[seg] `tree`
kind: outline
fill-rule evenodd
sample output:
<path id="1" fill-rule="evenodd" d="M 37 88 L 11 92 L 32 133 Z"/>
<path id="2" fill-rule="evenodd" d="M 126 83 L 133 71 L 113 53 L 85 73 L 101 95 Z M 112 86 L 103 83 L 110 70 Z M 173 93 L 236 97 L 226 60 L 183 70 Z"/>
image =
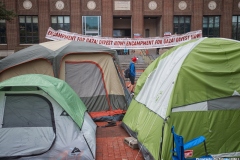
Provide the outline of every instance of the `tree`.
<path id="1" fill-rule="evenodd" d="M 14 20 L 12 19 L 16 17 L 16 13 L 15 12 L 11 10 L 7 10 L 4 3 L 2 2 L 0 2 L 0 20 L 4 20 L 9 21 Z"/>

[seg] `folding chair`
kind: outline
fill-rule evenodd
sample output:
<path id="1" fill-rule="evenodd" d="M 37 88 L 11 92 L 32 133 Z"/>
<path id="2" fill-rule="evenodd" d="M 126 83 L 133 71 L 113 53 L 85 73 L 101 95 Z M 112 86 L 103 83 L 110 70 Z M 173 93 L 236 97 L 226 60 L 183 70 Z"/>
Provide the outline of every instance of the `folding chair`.
<path id="1" fill-rule="evenodd" d="M 182 136 L 178 135 L 174 132 L 174 126 L 172 126 L 171 130 L 173 137 L 173 143 L 172 156 L 172 160 L 186 160 L 191 159 L 193 160 L 197 158 L 185 158 L 184 153 L 184 151 L 193 147 L 197 146 L 202 143 L 204 144 L 205 154 L 206 155 L 199 158 L 197 159 L 199 160 L 213 160 L 213 157 L 210 155 L 208 155 L 207 149 L 206 147 L 205 138 L 204 136 L 200 136 L 191 140 L 188 142 L 184 144 L 184 138 Z M 175 147 L 174 149 L 174 145 L 175 143 Z"/>

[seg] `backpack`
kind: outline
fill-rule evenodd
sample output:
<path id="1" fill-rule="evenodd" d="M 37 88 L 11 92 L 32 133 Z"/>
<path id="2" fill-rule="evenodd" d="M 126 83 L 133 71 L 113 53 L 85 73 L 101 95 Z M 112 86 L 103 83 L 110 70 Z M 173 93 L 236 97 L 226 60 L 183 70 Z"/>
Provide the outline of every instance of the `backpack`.
<path id="1" fill-rule="evenodd" d="M 124 70 L 124 77 L 126 78 L 130 78 L 130 68 L 128 68 Z"/>

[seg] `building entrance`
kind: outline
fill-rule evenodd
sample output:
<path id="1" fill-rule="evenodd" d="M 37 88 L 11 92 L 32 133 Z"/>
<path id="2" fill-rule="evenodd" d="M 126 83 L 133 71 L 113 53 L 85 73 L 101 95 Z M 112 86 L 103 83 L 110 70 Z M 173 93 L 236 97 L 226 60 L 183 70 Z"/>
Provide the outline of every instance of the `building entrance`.
<path id="1" fill-rule="evenodd" d="M 113 37 L 116 38 L 131 38 L 132 33 L 131 28 L 131 17 L 113 17 Z M 129 51 L 126 47 L 125 51 L 123 50 L 117 50 L 118 54 L 121 55 L 125 55 L 129 54 Z"/>

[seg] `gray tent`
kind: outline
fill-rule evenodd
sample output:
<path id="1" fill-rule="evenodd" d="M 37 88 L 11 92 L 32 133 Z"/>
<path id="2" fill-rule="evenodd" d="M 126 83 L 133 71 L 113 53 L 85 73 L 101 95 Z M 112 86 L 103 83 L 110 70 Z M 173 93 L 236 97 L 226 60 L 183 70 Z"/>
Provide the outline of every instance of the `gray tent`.
<path id="1" fill-rule="evenodd" d="M 19 51 L 5 58 L 0 61 L 0 81 L 2 81 L 15 76 L 26 74 L 43 74 L 52 76 L 66 81 L 74 90 L 79 96 L 86 106 L 91 117 L 106 116 L 125 113 L 131 100 L 126 88 L 117 56 L 116 51 L 106 47 L 92 43 L 64 40 L 62 41 L 53 41 L 37 44 Z"/>
<path id="2" fill-rule="evenodd" d="M 0 158 L 7 159 L 15 158 L 36 160 L 43 159 L 79 159 L 84 160 L 95 159 L 96 151 L 96 125 L 86 111 L 86 107 L 69 85 L 65 82 L 56 78 L 45 75 L 35 74 L 28 74 L 30 75 L 25 75 L 14 77 L 0 83 Z"/>

